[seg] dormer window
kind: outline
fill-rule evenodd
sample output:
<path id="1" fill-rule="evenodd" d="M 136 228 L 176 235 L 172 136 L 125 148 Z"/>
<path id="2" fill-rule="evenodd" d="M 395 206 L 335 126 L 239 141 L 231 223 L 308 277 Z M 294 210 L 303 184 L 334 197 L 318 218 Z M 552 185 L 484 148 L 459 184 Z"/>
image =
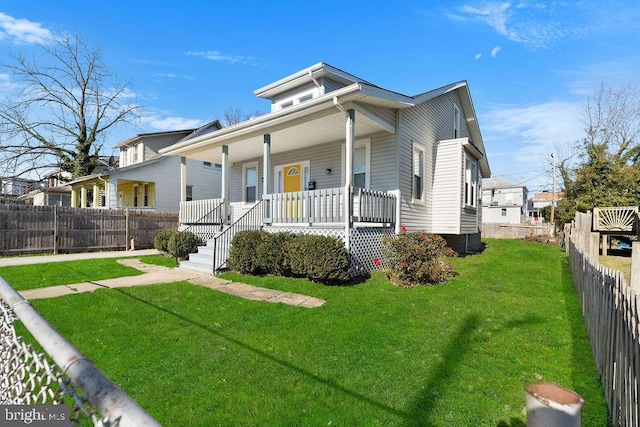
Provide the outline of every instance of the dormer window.
<path id="1" fill-rule="evenodd" d="M 287 102 L 286 102 L 282 104 L 281 105 L 281 109 L 289 108 L 289 107 L 293 106 L 293 101 L 289 101 Z"/>
<path id="2" fill-rule="evenodd" d="M 299 103 L 302 103 L 310 100 L 313 99 L 313 95 L 312 94 L 308 94 L 299 98 Z"/>

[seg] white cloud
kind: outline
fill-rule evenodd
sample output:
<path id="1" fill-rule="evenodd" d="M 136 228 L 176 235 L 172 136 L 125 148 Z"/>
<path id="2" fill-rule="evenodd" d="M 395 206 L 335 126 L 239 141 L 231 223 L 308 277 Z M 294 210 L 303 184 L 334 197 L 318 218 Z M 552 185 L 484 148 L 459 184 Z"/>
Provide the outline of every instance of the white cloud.
<path id="1" fill-rule="evenodd" d="M 18 44 L 26 44 L 43 43 L 54 38 L 53 34 L 48 28 L 43 28 L 41 24 L 24 19 L 17 19 L 1 12 L 0 13 L 0 38 L 10 38 L 13 43 Z"/>
<path id="2" fill-rule="evenodd" d="M 488 158 L 494 176 L 525 176 L 531 172 L 539 181 L 526 182 L 529 187 L 544 185 L 546 177 L 544 169 L 550 154 L 562 146 L 567 147 L 583 137 L 583 126 L 579 117 L 579 103 L 553 101 L 544 103 L 527 105 L 510 105 L 498 106 L 490 109 L 479 117 Z"/>
<path id="3" fill-rule="evenodd" d="M 234 64 L 238 63 L 248 65 L 259 65 L 254 57 L 227 54 L 214 50 L 210 50 L 208 51 L 190 51 L 184 52 L 185 55 L 204 58 L 215 61 L 221 61 L 228 62 Z"/>
<path id="4" fill-rule="evenodd" d="M 487 26 L 501 36 L 511 41 L 536 49 L 546 47 L 565 39 L 580 38 L 587 36 L 600 37 L 608 37 L 612 34 L 626 33 L 635 35 L 640 26 L 637 17 L 640 12 L 640 5 L 631 0 L 620 0 L 613 8 L 605 2 L 557 2 L 546 0 L 531 2 L 518 1 L 471 0 L 459 7 L 445 11 L 445 15 L 454 20 L 479 23 Z"/>
<path id="5" fill-rule="evenodd" d="M 475 55 L 474 58 L 476 60 L 480 59 L 482 56 L 482 55 L 483 54 L 479 53 Z"/>
<path id="6" fill-rule="evenodd" d="M 496 58 L 496 57 L 498 53 L 501 49 L 501 47 L 499 46 L 495 46 L 491 51 L 491 57 Z"/>
<path id="7" fill-rule="evenodd" d="M 144 126 L 163 131 L 178 130 L 196 128 L 204 124 L 204 121 L 197 119 L 191 119 L 180 117 L 166 117 L 162 118 L 156 115 L 149 115 L 140 119 L 143 126 Z"/>

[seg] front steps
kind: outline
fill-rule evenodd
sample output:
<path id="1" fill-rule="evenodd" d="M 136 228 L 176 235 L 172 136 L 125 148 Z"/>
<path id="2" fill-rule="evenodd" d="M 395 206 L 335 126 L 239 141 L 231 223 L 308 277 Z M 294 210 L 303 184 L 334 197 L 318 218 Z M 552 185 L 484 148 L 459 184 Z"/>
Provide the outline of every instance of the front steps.
<path id="1" fill-rule="evenodd" d="M 189 260 L 181 261 L 179 265 L 179 268 L 206 273 L 214 274 L 214 268 L 213 263 L 214 261 L 214 239 L 207 241 L 205 246 L 198 246 L 198 252 L 189 255 Z M 223 238 L 218 243 L 219 247 L 216 248 L 216 261 L 219 265 L 220 260 L 225 260 L 225 264 L 218 267 L 221 268 L 226 265 L 226 260 L 228 256 L 228 248 L 222 242 Z"/>

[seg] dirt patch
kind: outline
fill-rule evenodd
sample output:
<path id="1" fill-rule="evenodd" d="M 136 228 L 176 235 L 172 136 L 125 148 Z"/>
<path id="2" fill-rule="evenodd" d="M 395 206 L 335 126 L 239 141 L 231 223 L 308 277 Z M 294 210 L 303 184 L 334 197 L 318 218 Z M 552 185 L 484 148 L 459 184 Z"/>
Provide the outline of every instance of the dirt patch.
<path id="1" fill-rule="evenodd" d="M 535 383 L 527 385 L 527 391 L 539 400 L 546 405 L 550 402 L 555 402 L 564 405 L 571 405 L 578 404 L 582 399 L 578 394 L 554 383 Z"/>
<path id="2" fill-rule="evenodd" d="M 137 259 L 129 258 L 121 259 L 117 260 L 118 263 L 126 266 L 134 268 L 145 273 L 152 272 L 168 270 L 170 269 L 166 267 L 150 264 L 144 263 Z"/>
<path id="3" fill-rule="evenodd" d="M 535 243 L 539 243 L 546 244 L 557 245 L 558 243 L 558 239 L 550 235 L 536 235 L 534 236 L 530 236 L 523 238 L 523 241 Z"/>

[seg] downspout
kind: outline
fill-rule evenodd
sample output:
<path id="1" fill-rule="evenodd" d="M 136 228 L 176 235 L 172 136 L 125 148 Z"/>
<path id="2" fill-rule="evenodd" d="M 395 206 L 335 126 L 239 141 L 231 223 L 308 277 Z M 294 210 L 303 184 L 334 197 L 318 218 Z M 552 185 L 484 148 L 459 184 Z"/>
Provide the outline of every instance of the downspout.
<path id="1" fill-rule="evenodd" d="M 351 212 L 351 189 L 353 170 L 353 148 L 354 144 L 353 137 L 353 124 L 355 114 L 353 110 L 347 111 L 344 108 L 339 102 L 337 97 L 333 97 L 333 103 L 340 111 L 344 113 L 346 119 L 345 140 L 346 138 L 345 151 L 345 175 L 344 197 L 343 201 L 344 207 L 345 239 L 345 246 L 348 252 L 350 248 Z"/>

